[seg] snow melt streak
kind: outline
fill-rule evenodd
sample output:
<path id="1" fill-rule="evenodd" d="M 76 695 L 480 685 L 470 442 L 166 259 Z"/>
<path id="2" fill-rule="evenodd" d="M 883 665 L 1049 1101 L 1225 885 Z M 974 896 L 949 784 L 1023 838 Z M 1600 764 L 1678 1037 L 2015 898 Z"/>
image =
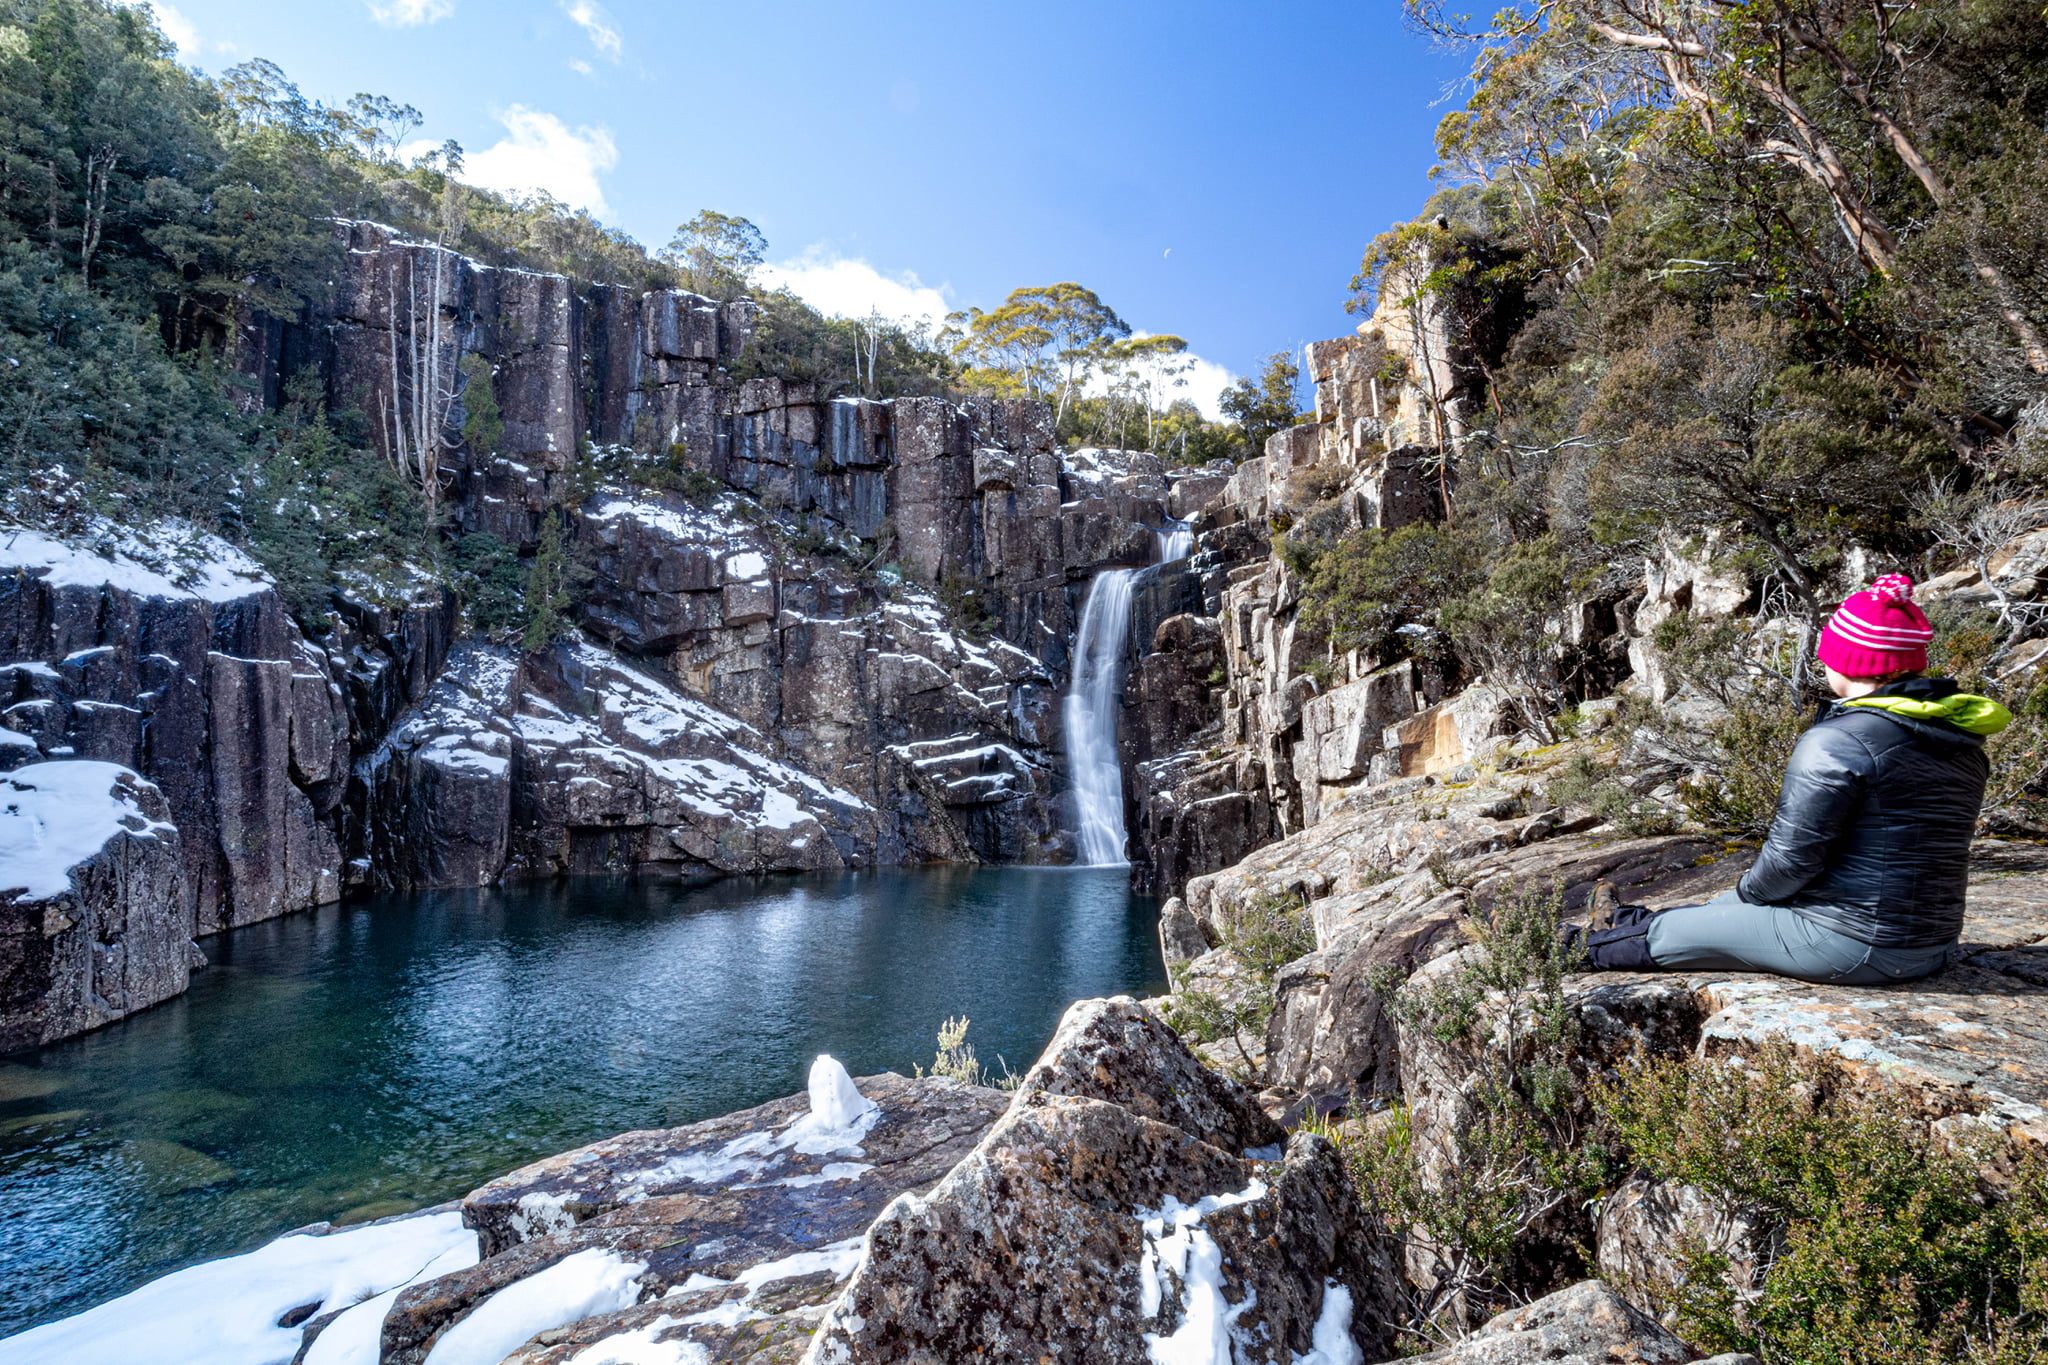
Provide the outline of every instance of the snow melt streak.
<path id="1" fill-rule="evenodd" d="M 1144 1248 L 1139 1267 L 1141 1317 L 1157 1318 L 1169 1288 L 1176 1286 L 1181 1324 L 1169 1335 L 1146 1333 L 1147 1358 L 1156 1365 L 1237 1365 L 1239 1340 L 1238 1319 L 1258 1302 L 1256 1291 L 1248 1288 L 1242 1301 L 1232 1305 L 1225 1296 L 1223 1258 L 1219 1245 L 1200 1224 L 1211 1212 L 1264 1199 L 1269 1187 L 1255 1178 L 1244 1191 L 1204 1197 L 1191 1207 L 1170 1196 L 1159 1211 L 1140 1210 Z M 1353 1302 L 1349 1288 L 1328 1279 L 1309 1354 L 1294 1356 L 1293 1365 L 1362 1365 L 1363 1356 L 1351 1333 Z"/>

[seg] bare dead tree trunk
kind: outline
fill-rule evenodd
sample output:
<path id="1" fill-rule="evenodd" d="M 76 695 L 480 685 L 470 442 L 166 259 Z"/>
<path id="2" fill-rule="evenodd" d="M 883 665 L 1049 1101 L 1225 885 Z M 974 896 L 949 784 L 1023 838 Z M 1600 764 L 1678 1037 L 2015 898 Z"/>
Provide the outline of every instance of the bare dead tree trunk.
<path id="1" fill-rule="evenodd" d="M 119 153 L 100 146 L 89 151 L 85 163 L 85 197 L 84 214 L 80 232 L 80 265 L 82 281 L 89 286 L 91 262 L 102 236 L 110 178 L 120 159 Z"/>

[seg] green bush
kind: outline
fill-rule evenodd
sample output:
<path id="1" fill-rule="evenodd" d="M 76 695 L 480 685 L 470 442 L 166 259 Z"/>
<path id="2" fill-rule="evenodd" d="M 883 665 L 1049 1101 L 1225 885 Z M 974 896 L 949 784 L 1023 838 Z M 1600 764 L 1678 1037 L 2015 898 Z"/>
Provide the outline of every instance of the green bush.
<path id="1" fill-rule="evenodd" d="M 1220 946 L 1229 951 L 1251 976 L 1250 989 L 1229 1002 L 1215 993 L 1198 989 L 1178 992 L 1165 1017 L 1169 1025 L 1182 1035 L 1203 1043 L 1229 1039 L 1235 1043 L 1248 1072 L 1253 1064 L 1244 1037 L 1264 1033 L 1274 1009 L 1274 985 L 1280 969 L 1317 948 L 1310 915 L 1299 901 L 1287 895 L 1263 893 L 1254 896 L 1228 919 Z"/>
<path id="2" fill-rule="evenodd" d="M 492 365 L 481 355 L 471 354 L 461 358 L 460 369 L 465 381 L 460 395 L 466 412 L 462 428 L 463 441 L 473 456 L 491 456 L 496 454 L 503 438 L 502 414 L 494 392 Z"/>
<path id="3" fill-rule="evenodd" d="M 1441 1340 L 1466 1321 L 1583 1271 L 1587 1256 L 1576 1240 L 1577 1214 L 1611 1174 L 1604 1150 L 1583 1140 L 1589 1111 L 1570 1065 L 1579 1030 L 1563 993 L 1562 980 L 1577 964 L 1560 935 L 1561 890 L 1517 887 L 1479 910 L 1470 925 L 1483 948 L 1428 984 L 1403 985 L 1391 968 L 1370 983 L 1404 1027 L 1458 1054 L 1470 1075 L 1468 1120 L 1440 1153 L 1421 1151 L 1403 1115 L 1377 1116 L 1341 1136 L 1340 1147 L 1366 1210 L 1384 1232 L 1407 1239 L 1412 1272 L 1405 1285 L 1402 1328 L 1416 1348 Z"/>
<path id="4" fill-rule="evenodd" d="M 1681 798 L 1689 814 L 1701 825 L 1750 837 L 1765 836 L 1772 822 L 1785 767 L 1798 740 L 1811 721 L 1811 714 L 1783 691 L 1774 689 L 1760 696 L 1753 694 L 1737 698 L 1729 716 L 1714 726 L 1705 774 L 1681 785 Z"/>
<path id="5" fill-rule="evenodd" d="M 1633 837 L 1673 833 L 1678 824 L 1674 816 L 1659 803 L 1631 793 L 1589 754 L 1577 754 L 1545 787 L 1545 801 L 1561 809 L 1582 808 Z"/>
<path id="6" fill-rule="evenodd" d="M 523 625 L 525 617 L 525 580 L 516 547 L 485 531 L 463 536 L 455 542 L 452 557 L 455 569 L 455 585 L 466 603 L 473 626 L 491 635 Z"/>
<path id="7" fill-rule="evenodd" d="M 2025 1157 L 2002 1196 L 1994 1198 L 1983 1182 L 1984 1153 L 1964 1138 L 1937 1134 L 1896 1091 L 1860 1092 L 1837 1067 L 1779 1044 L 1738 1066 L 1700 1058 L 1643 1062 L 1615 1084 L 1595 1086 L 1593 1098 L 1628 1157 L 1654 1177 L 1691 1183 L 1728 1210 L 1740 1210 L 1783 1232 L 1758 1292 L 1731 1282 L 1727 1256 L 1693 1239 L 1677 1247 L 1684 1268 L 1676 1284 L 1651 1287 L 1676 1310 L 1680 1335 L 1705 1351 L 1748 1351 L 1775 1365 L 1904 1365 L 1959 1360 L 2013 1362 L 2048 1360 L 2048 1167 L 2036 1153 Z"/>
<path id="8" fill-rule="evenodd" d="M 1410 652 L 1398 628 L 1410 624 L 1435 624 L 1435 612 L 1483 582 L 1487 545 L 1482 537 L 1433 523 L 1418 523 L 1389 533 L 1370 528 L 1354 533 L 1327 549 L 1305 544 L 1290 535 L 1278 537 L 1274 549 L 1303 580 L 1299 619 L 1341 651 L 1361 648 L 1378 657 L 1393 658 Z"/>

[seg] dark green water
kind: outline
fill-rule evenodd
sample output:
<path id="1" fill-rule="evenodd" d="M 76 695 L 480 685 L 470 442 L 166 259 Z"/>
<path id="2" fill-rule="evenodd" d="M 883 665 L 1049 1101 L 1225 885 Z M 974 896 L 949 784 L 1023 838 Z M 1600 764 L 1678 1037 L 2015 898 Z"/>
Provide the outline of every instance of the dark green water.
<path id="1" fill-rule="evenodd" d="M 692 887 L 601 882 L 371 899 L 219 935 L 202 943 L 212 961 L 183 998 L 91 1035 L 0 1062 L 0 1337 L 83 1309 L 184 1264 L 241 1251 L 308 1221 L 379 1215 L 443 1201 L 529 1160 L 627 1129 L 686 1123 L 802 1090 L 810 1059 L 830 1051 L 858 1075 L 930 1062 L 939 1023 L 964 1012 L 984 1062 L 1001 1053 L 1021 1071 L 1043 1047 L 1065 1006 L 1078 997 L 1163 990 L 1154 902 L 1128 894 L 1124 870 L 942 869 L 912 872 L 719 881 Z"/>

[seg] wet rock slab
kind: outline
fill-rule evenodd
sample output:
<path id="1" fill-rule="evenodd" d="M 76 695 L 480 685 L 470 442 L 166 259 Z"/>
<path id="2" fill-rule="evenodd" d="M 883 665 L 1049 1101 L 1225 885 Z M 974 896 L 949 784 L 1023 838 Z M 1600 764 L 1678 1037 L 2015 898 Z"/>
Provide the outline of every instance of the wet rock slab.
<path id="1" fill-rule="evenodd" d="M 1009 1102 L 1005 1094 L 940 1078 L 909 1079 L 884 1073 L 854 1083 L 878 1111 L 864 1126 L 817 1131 L 810 1096 L 796 1096 L 687 1127 L 629 1133 L 534 1163 L 477 1189 L 463 1203 L 464 1222 L 477 1230 L 484 1258 L 476 1267 L 405 1290 L 385 1318 L 380 1359 L 386 1365 L 421 1363 L 446 1334 L 502 1291 L 584 1252 L 612 1255 L 631 1276 L 630 1299 L 532 1333 L 518 1360 L 565 1360 L 581 1346 L 662 1323 L 648 1339 L 697 1341 L 716 1359 L 785 1359 L 774 1352 L 807 1338 L 826 1299 L 851 1270 L 864 1229 L 897 1194 L 931 1187 L 974 1146 Z"/>

